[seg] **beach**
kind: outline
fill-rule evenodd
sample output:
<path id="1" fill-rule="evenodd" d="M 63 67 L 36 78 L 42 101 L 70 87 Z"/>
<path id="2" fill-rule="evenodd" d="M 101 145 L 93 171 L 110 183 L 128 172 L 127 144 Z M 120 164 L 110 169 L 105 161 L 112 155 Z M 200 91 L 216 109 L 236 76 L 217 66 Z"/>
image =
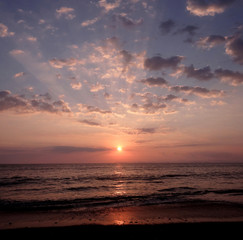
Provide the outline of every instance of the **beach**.
<path id="1" fill-rule="evenodd" d="M 85 234 L 90 236 L 90 238 L 100 235 L 109 239 L 116 234 L 118 239 L 125 237 L 129 239 L 138 239 L 132 238 L 131 234 L 135 235 L 141 239 L 156 239 L 163 234 L 170 234 L 174 235 L 179 233 L 184 234 L 190 234 L 191 230 L 195 231 L 199 231 L 204 235 L 213 233 L 222 236 L 240 233 L 243 226 L 243 209 L 242 205 L 202 202 L 191 204 L 187 203 L 144 206 L 140 206 L 101 208 L 90 210 L 85 209 L 72 211 L 38 211 L 14 212 L 2 211 L 1 214 L 0 224 L 1 234 L 11 235 L 19 234 L 24 236 L 38 234 L 44 235 L 48 234 L 63 235 Z"/>
<path id="2" fill-rule="evenodd" d="M 90 236 L 84 239 L 110 239 L 161 239 L 165 236 L 182 235 L 187 237 L 191 235 L 195 238 L 194 231 L 201 234 L 197 236 L 228 236 L 232 239 L 232 235 L 240 233 L 243 226 L 243 216 L 242 165 L 227 164 L 223 165 L 179 164 L 101 164 L 81 165 L 21 165 L 15 166 L 5 165 L 0 168 L 1 172 L 0 225 L 0 234 L 8 236 L 47 236 Z"/>

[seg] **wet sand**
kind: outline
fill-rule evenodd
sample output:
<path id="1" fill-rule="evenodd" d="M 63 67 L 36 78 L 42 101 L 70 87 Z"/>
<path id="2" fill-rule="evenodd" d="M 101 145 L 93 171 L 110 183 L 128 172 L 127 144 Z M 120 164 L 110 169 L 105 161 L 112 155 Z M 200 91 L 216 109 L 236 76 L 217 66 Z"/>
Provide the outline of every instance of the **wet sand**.
<path id="1" fill-rule="evenodd" d="M 156 240 L 162 234 L 188 234 L 191 230 L 198 231 L 202 234 L 208 234 L 212 233 L 225 235 L 234 234 L 243 230 L 243 209 L 242 205 L 215 203 L 205 203 L 184 204 L 169 204 L 159 205 L 104 208 L 95 209 L 91 211 L 86 209 L 72 210 L 41 211 L 9 212 L 0 212 L 0 234 L 6 234 L 8 235 L 15 234 L 24 236 L 38 234 L 44 235 L 53 234 L 62 236 L 66 234 L 88 234 L 91 238 L 97 235 L 102 236 L 106 239 L 122 239 L 122 236 L 128 239 L 154 239 L 147 236 L 154 236 Z M 136 235 L 136 238 L 128 238 Z"/>
<path id="2" fill-rule="evenodd" d="M 51 238 L 58 239 L 56 238 L 79 239 L 122 239 L 126 240 L 131 239 L 146 239 L 150 240 L 165 239 L 179 239 L 183 238 L 190 239 L 213 239 L 211 238 L 220 239 L 238 239 L 242 234 L 243 222 L 204 222 L 202 223 L 179 223 L 163 224 L 141 225 L 124 225 L 120 226 L 116 225 L 86 225 L 62 227 L 29 228 L 14 229 L 0 230 L 0 234 L 4 239 L 18 238 L 30 239 Z"/>

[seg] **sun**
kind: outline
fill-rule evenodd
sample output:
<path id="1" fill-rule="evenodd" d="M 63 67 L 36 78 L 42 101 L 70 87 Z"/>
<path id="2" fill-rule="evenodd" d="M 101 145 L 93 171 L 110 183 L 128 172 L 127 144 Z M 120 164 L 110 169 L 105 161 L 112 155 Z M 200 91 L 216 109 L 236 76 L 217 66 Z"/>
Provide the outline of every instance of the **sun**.
<path id="1" fill-rule="evenodd" d="M 117 149 L 118 152 L 122 152 L 122 147 L 120 146 L 118 146 Z"/>

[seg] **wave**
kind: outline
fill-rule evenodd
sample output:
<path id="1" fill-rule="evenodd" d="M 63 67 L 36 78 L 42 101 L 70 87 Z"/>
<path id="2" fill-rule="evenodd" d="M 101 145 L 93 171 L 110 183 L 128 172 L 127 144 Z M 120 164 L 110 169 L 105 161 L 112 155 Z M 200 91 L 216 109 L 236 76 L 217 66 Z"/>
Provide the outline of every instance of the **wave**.
<path id="1" fill-rule="evenodd" d="M 7 178 L 1 178 L 0 181 L 0 185 L 1 187 L 6 186 L 16 185 L 29 184 L 33 184 L 38 183 L 43 180 L 40 178 L 31 178 L 27 177 L 13 176 L 15 177 Z"/>
<path id="2" fill-rule="evenodd" d="M 100 197 L 82 198 L 71 199 L 47 200 L 29 200 L 24 201 L 8 200 L 0 199 L 0 210 L 7 210 L 12 211 L 25 210 L 29 211 L 38 210 L 49 210 L 62 209 L 87 208 L 97 207 L 120 206 L 148 205 L 156 204 L 175 203 L 197 201 L 203 201 L 203 198 L 200 197 L 211 193 L 218 194 L 231 195 L 236 196 L 243 195 L 243 189 L 230 189 L 218 190 L 214 189 L 210 190 L 200 190 L 195 188 L 187 187 L 179 187 L 177 188 L 170 188 L 158 190 L 158 192 L 153 194 L 143 195 L 129 195 L 107 196 Z M 84 191 L 87 189 L 81 187 L 80 189 L 76 188 L 70 188 L 70 191 Z"/>
<path id="3" fill-rule="evenodd" d="M 191 176 L 192 175 L 182 174 L 167 174 L 163 175 L 156 176 L 152 175 L 140 175 L 128 176 L 110 175 L 96 177 L 95 180 L 105 181 L 108 180 L 110 181 L 119 180 L 131 181 L 131 180 L 135 181 L 139 180 L 146 181 L 152 181 L 165 179 L 170 178 L 178 178 Z"/>
<path id="4" fill-rule="evenodd" d="M 209 193 L 227 195 L 236 196 L 243 195 L 243 189 L 211 189 L 199 190 L 195 188 L 189 187 L 178 187 L 174 188 L 167 188 L 158 190 L 158 192 L 162 192 L 167 193 L 171 192 L 172 193 L 182 193 L 189 196 L 190 195 L 192 196 L 209 194 Z"/>
<path id="5" fill-rule="evenodd" d="M 80 182 L 87 183 L 95 181 L 123 181 L 132 182 L 139 181 L 160 183 L 164 180 L 173 179 L 192 179 L 193 182 L 196 178 L 199 182 L 200 179 L 213 179 L 221 177 L 225 179 L 230 179 L 242 177 L 235 174 L 224 172 L 216 173 L 218 172 L 204 173 L 193 173 L 191 172 L 187 174 L 157 174 L 159 175 L 153 174 L 137 174 L 125 175 L 113 174 L 99 175 L 91 174 L 82 176 L 62 177 L 44 177 L 38 176 L 34 177 L 20 176 L 15 176 L 7 178 L 8 177 L 0 177 L 0 186 L 3 187 L 18 185 L 29 184 L 44 184 L 53 185 L 61 183 L 69 184 L 74 183 L 78 183 Z"/>

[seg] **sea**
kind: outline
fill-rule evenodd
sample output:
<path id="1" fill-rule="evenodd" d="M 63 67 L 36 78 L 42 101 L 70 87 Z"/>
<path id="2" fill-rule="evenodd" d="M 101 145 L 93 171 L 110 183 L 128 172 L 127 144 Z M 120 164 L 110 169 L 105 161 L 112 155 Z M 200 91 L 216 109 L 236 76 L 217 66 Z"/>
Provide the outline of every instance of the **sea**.
<path id="1" fill-rule="evenodd" d="M 89 209 L 113 207 L 184 203 L 208 201 L 243 205 L 243 163 L 234 164 L 193 163 L 138 163 L 134 164 L 130 163 L 110 163 L 108 164 L 53 164 L 39 165 L 35 164 L 31 165 L 0 165 L 0 210 L 3 211 L 70 210 Z"/>

